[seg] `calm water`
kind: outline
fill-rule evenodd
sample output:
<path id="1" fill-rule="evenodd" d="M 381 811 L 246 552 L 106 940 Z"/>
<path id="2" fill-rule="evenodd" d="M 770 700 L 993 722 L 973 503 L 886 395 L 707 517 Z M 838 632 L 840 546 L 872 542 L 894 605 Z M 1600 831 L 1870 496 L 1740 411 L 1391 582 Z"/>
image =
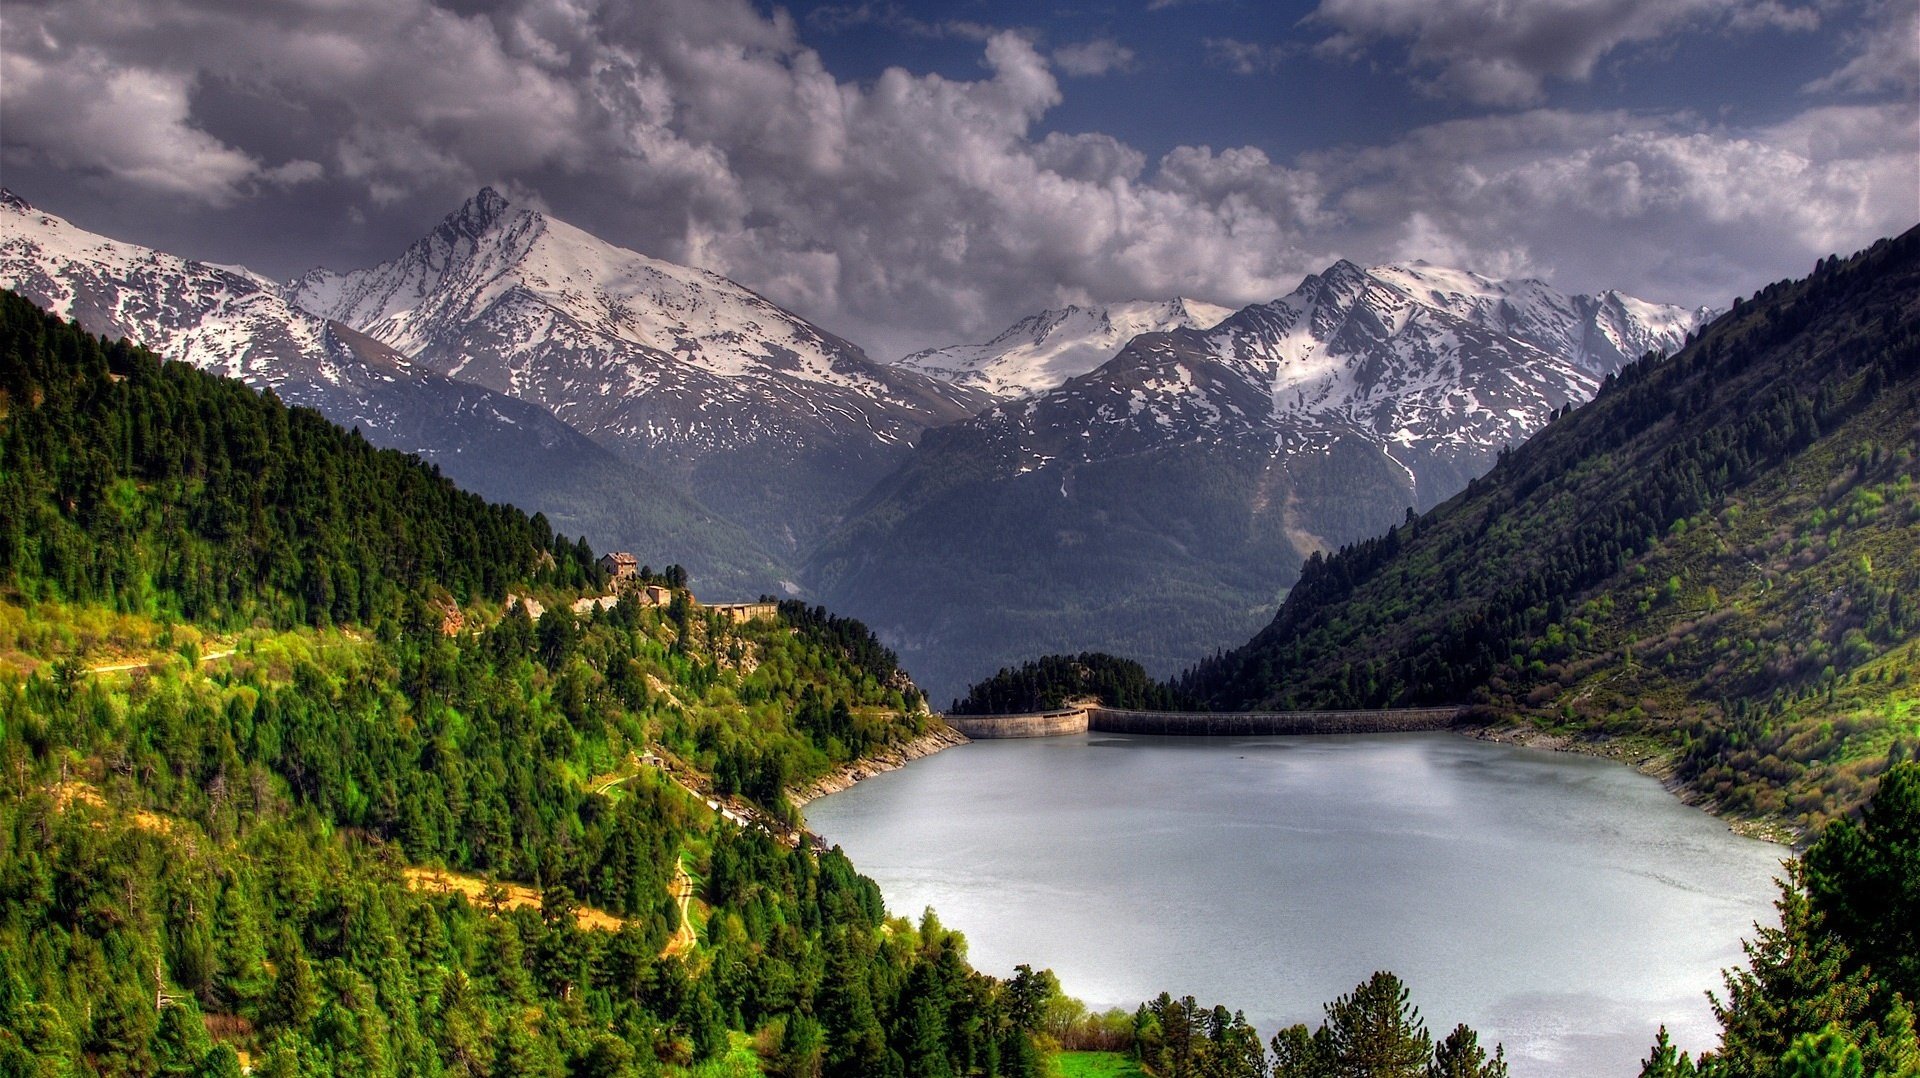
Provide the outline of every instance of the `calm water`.
<path id="1" fill-rule="evenodd" d="M 1506 1045 L 1516 1078 L 1632 1074 L 1662 1020 L 1686 1049 L 1712 1046 L 1715 1028 L 1704 997 L 1757 919 L 1769 922 L 1781 847 L 1736 837 L 1707 815 L 1679 804 L 1654 781 L 1618 764 L 1437 734 L 1218 740 L 1091 735 L 1054 739 L 976 742 L 877 777 L 807 806 L 809 823 L 881 884 L 893 911 L 915 917 L 927 905 L 967 936 L 975 965 L 1005 975 L 1020 961 L 1055 969 L 1068 991 L 1095 1006 L 1132 1006 L 1164 990 L 1242 1009 L 1265 1034 L 1294 1021 L 1318 1022 L 1323 1004 L 1383 967 L 1402 976 L 1436 1037 L 1462 1021 Z"/>

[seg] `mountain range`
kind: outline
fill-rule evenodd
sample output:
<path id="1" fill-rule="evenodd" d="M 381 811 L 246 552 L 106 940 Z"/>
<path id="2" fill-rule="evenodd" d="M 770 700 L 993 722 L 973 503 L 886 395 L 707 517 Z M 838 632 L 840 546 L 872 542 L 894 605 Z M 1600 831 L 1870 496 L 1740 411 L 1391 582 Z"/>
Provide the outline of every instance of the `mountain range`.
<path id="1" fill-rule="evenodd" d="M 1106 649 L 1137 655 L 1164 674 L 1250 632 L 1293 582 L 1306 556 L 1366 537 L 1448 497 L 1561 410 L 1589 399 L 1607 375 L 1645 352 L 1674 350 L 1705 315 L 1612 293 L 1567 296 L 1536 280 L 1502 281 L 1418 262 L 1367 268 L 1340 261 L 1280 299 L 1234 311 L 1188 298 L 1054 309 L 1022 319 L 986 343 L 925 350 L 891 365 L 727 278 L 632 252 L 485 188 L 388 262 L 348 272 L 318 269 L 285 283 L 94 236 L 9 194 L 0 210 L 0 282 L 83 324 L 311 405 L 380 444 L 417 452 L 484 494 L 546 512 L 556 526 L 657 563 L 684 562 L 701 587 L 744 596 L 777 590 L 826 601 L 874 625 L 939 701 L 970 679 L 1037 650 Z"/>
<path id="2" fill-rule="evenodd" d="M 0 194 L 0 283 L 99 334 L 135 340 L 166 356 L 273 391 L 289 403 L 313 408 L 378 445 L 417 454 L 480 494 L 545 512 L 563 530 L 638 549 L 662 551 L 662 564 L 676 556 L 706 580 L 750 594 L 783 571 L 742 529 L 701 504 L 683 486 L 627 461 L 554 416 L 544 407 L 435 370 L 337 321 L 310 312 L 291 302 L 276 282 L 245 270 L 193 261 L 87 232 L 7 191 Z"/>
<path id="3" fill-rule="evenodd" d="M 914 458 L 858 506 L 852 520 L 818 549 L 801 574 L 830 601 L 879 627 L 924 682 L 936 689 L 1062 643 L 1131 655 L 1162 675 L 1257 627 L 1295 579 L 1306 556 L 1367 537 L 1451 495 L 1562 409 L 1590 399 L 1605 376 L 1644 352 L 1676 350 L 1707 313 L 1649 304 L 1613 293 L 1569 297 L 1537 281 L 1505 282 L 1419 263 L 1365 269 L 1343 260 L 1277 301 L 1245 307 L 1216 325 L 1137 335 L 1112 359 L 1043 393 L 1001 403 L 962 423 L 928 433 Z"/>
<path id="4" fill-rule="evenodd" d="M 920 430 L 966 417 L 986 399 L 981 393 L 876 362 L 855 346 L 723 277 L 626 251 L 538 210 L 516 207 L 486 188 L 394 260 L 347 274 L 318 269 L 292 283 L 287 294 L 295 305 L 355 328 L 436 371 L 539 405 L 567 424 L 628 459 L 679 478 L 705 502 L 791 555 L 907 454 Z"/>

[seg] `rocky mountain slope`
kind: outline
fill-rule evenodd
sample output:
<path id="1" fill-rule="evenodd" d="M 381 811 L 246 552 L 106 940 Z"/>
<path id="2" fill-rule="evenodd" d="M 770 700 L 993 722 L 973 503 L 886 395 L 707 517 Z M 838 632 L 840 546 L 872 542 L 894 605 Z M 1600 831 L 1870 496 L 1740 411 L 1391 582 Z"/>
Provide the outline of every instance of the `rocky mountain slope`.
<path id="1" fill-rule="evenodd" d="M 1130 339 L 1144 333 L 1211 328 L 1232 313 L 1232 309 L 1183 297 L 1165 301 L 1136 301 L 1100 306 L 1069 305 L 1023 318 L 985 344 L 948 346 L 916 352 L 899 361 L 899 365 L 954 384 L 975 388 L 1001 399 L 1029 397 L 1057 387 L 1069 379 L 1087 373 L 1114 356 Z"/>
<path id="2" fill-rule="evenodd" d="M 1806 280 L 1774 284 L 1719 319 L 1674 358 L 1637 363 L 1612 377 L 1593 404 L 1558 418 L 1455 499 L 1387 534 L 1312 563 L 1271 622 L 1245 645 L 1188 673 L 1181 687 L 1217 708 L 1477 703 L 1496 715 L 1525 715 L 1562 731 L 1647 735 L 1676 754 L 1679 779 L 1724 810 L 1807 828 L 1854 803 L 1890 756 L 1920 744 L 1920 232 L 1920 228 L 1847 260 L 1828 259 Z"/>
<path id="3" fill-rule="evenodd" d="M 536 404 L 623 457 L 681 478 L 708 503 L 776 544 L 795 550 L 904 457 L 921 429 L 966 417 L 985 400 L 980 393 L 874 362 L 856 347 L 725 278 L 619 248 L 538 210 L 513 205 L 486 188 L 392 261 L 348 274 L 317 270 L 288 285 L 290 299 L 306 310 L 353 327 L 435 370 Z"/>
<path id="4" fill-rule="evenodd" d="M 680 557 L 703 584 L 751 591 L 779 574 L 773 559 L 743 533 L 666 480 L 616 457 L 536 404 L 440 374 L 367 335 L 288 303 L 274 283 L 242 269 L 209 265 L 89 233 L 8 193 L 0 197 L 0 284 L 97 333 L 130 339 L 168 357 L 272 391 L 290 403 L 312 407 L 343 426 L 356 427 L 374 444 L 418 454 L 482 494 L 545 512 L 564 530 L 589 534 L 602 543 L 661 553 L 661 563 Z"/>
<path id="5" fill-rule="evenodd" d="M 1213 327 L 1141 335 L 1099 368 L 1032 398 L 1007 402 L 923 439 L 920 453 L 862 503 L 858 515 L 808 561 L 806 576 L 828 599 L 883 629 L 939 699 L 974 677 L 1042 649 L 1097 649 L 1132 655 L 1164 673 L 1234 638 L 1233 626 L 1257 626 L 1311 553 L 1369 536 L 1452 494 L 1563 408 L 1590 399 L 1604 377 L 1632 355 L 1678 347 L 1700 314 L 1614 295 L 1566 296 L 1537 281 L 1504 282 L 1418 263 L 1366 269 L 1341 261 L 1277 301 L 1247 307 Z"/>

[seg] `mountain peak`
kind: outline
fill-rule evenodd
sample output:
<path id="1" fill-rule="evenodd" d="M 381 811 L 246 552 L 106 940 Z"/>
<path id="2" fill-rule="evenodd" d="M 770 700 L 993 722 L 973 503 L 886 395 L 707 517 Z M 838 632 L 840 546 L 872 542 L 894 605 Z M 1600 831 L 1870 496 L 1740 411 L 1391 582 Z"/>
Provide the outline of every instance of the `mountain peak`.
<path id="1" fill-rule="evenodd" d="M 463 236 L 476 237 L 491 228 L 504 216 L 511 205 L 508 199 L 491 186 L 484 186 L 445 221 L 443 227 Z"/>
<path id="2" fill-rule="evenodd" d="M 0 186 L 0 206 L 22 212 L 29 211 L 33 208 L 26 200 L 8 189 Z"/>

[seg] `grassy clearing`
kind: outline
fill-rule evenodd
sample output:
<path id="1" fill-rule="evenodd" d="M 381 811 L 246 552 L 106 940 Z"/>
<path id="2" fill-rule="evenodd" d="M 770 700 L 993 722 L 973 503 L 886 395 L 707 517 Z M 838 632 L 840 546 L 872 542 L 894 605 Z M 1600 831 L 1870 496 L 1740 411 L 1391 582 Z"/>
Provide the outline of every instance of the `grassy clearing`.
<path id="1" fill-rule="evenodd" d="M 1057 1053 L 1052 1060 L 1053 1073 L 1060 1078 L 1146 1078 L 1146 1073 L 1137 1063 L 1121 1053 L 1084 1051 Z"/>

